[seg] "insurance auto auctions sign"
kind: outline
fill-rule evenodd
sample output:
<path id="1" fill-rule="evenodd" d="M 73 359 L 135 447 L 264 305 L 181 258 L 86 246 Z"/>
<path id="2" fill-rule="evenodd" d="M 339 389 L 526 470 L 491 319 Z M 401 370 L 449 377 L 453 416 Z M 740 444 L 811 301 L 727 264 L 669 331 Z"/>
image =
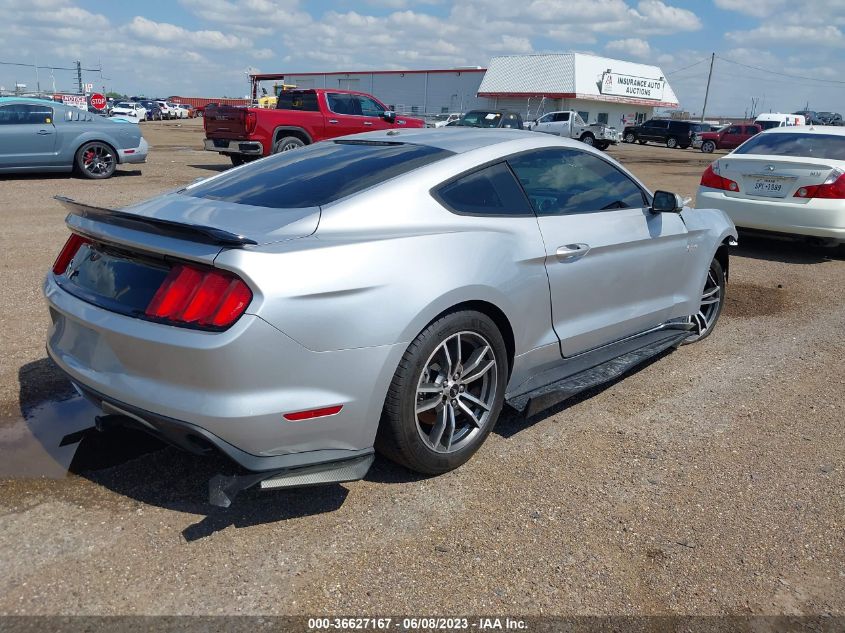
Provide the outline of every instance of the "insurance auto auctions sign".
<path id="1" fill-rule="evenodd" d="M 662 100 L 665 84 L 665 79 L 655 79 L 612 73 L 603 73 L 601 87 L 601 94 L 634 98 Z"/>

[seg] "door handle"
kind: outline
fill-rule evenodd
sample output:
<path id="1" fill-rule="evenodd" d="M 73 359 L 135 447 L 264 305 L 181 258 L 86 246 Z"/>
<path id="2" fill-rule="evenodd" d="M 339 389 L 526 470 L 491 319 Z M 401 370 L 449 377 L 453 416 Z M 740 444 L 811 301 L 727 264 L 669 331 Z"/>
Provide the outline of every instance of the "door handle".
<path id="1" fill-rule="evenodd" d="M 371 126 L 374 124 L 370 121 L 364 121 L 364 123 L 362 123 L 366 126 Z"/>
<path id="2" fill-rule="evenodd" d="M 590 251 L 591 247 L 587 244 L 580 243 L 576 244 L 569 244 L 558 248 L 556 252 L 556 256 L 559 261 L 570 261 L 574 259 L 582 257 Z"/>
<path id="3" fill-rule="evenodd" d="M 329 118 L 328 123 L 335 124 L 339 123 L 337 119 L 330 119 Z"/>
<path id="4" fill-rule="evenodd" d="M 52 134 L 52 131 L 42 129 L 37 132 L 38 135 L 47 135 Z"/>

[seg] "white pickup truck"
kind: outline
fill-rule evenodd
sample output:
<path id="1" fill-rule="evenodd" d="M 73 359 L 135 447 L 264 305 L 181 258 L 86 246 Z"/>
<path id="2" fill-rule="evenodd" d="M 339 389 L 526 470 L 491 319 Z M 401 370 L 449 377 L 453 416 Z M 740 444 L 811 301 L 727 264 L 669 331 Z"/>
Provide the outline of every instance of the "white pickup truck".
<path id="1" fill-rule="evenodd" d="M 547 113 L 526 125 L 529 130 L 563 136 L 580 140 L 586 144 L 597 147 L 599 149 L 604 150 L 612 144 L 620 142 L 620 133 L 616 128 L 600 123 L 586 124 L 576 111 L 556 111 Z"/>

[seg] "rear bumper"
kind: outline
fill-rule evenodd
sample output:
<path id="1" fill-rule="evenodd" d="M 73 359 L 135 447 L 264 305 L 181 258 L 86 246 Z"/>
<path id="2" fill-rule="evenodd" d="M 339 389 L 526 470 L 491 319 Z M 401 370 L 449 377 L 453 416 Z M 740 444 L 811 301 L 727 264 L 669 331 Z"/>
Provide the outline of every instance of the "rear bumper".
<path id="1" fill-rule="evenodd" d="M 246 140 L 213 139 L 206 138 L 204 142 L 204 150 L 226 153 L 240 154 L 252 156 L 261 156 L 265 153 L 263 145 L 260 141 Z"/>
<path id="2" fill-rule="evenodd" d="M 124 403 L 98 392 L 70 377 L 72 382 L 84 397 L 103 410 L 105 416 L 98 419 L 98 428 L 105 430 L 116 425 L 143 431 L 167 443 L 194 454 L 203 455 L 216 450 L 247 470 L 258 472 L 274 471 L 337 462 L 372 454 L 373 448 L 357 450 L 316 450 L 284 455 L 260 456 L 246 452 L 229 443 L 202 427 L 184 421 L 171 418 Z"/>
<path id="3" fill-rule="evenodd" d="M 401 344 L 323 352 L 310 351 L 257 316 L 245 313 L 231 328 L 222 332 L 207 332 L 154 323 L 111 312 L 88 303 L 62 290 L 49 274 L 44 285 L 52 322 L 46 349 L 53 360 L 84 391 L 117 409 L 105 413 L 135 416 L 150 423 L 153 429 L 180 445 L 177 436 L 197 435 L 250 470 L 266 470 L 313 462 L 315 454 L 350 455 L 372 448 L 387 387 L 405 347 Z M 285 413 L 342 405 L 340 413 L 303 422 L 286 420 Z"/>
<path id="4" fill-rule="evenodd" d="M 118 149 L 119 159 L 120 164 L 131 164 L 144 163 L 148 155 L 149 144 L 142 136 L 138 148 Z"/>
<path id="5" fill-rule="evenodd" d="M 720 191 L 708 188 L 701 187 L 698 189 L 696 206 L 703 208 L 715 208 L 723 210 L 731 219 L 738 228 L 745 228 L 771 232 L 830 239 L 845 243 L 845 202 L 838 200 L 813 199 L 803 204 L 793 204 L 777 200 L 758 200 L 729 197 Z"/>

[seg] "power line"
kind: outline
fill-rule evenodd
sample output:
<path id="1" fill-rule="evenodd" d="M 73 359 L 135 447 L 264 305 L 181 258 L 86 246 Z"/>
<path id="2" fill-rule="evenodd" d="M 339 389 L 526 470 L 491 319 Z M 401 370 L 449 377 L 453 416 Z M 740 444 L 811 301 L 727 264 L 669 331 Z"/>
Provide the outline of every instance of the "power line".
<path id="1" fill-rule="evenodd" d="M 684 67 L 670 71 L 665 74 L 669 75 L 674 74 L 688 69 L 709 61 L 707 58 L 704 58 L 694 63 Z"/>
<path id="2" fill-rule="evenodd" d="M 59 70 L 76 71 L 77 67 L 58 67 L 47 65 L 38 65 L 34 64 L 0 61 L 0 65 L 14 66 L 36 68 L 42 69 Z M 81 70 L 89 72 L 102 72 L 102 68 L 82 68 Z"/>
<path id="3" fill-rule="evenodd" d="M 738 62 L 733 60 L 728 59 L 716 56 L 721 60 L 726 62 L 762 72 L 776 75 L 793 79 L 813 81 L 825 83 L 840 84 L 845 85 L 845 81 L 841 80 L 825 79 L 788 74 Z"/>

